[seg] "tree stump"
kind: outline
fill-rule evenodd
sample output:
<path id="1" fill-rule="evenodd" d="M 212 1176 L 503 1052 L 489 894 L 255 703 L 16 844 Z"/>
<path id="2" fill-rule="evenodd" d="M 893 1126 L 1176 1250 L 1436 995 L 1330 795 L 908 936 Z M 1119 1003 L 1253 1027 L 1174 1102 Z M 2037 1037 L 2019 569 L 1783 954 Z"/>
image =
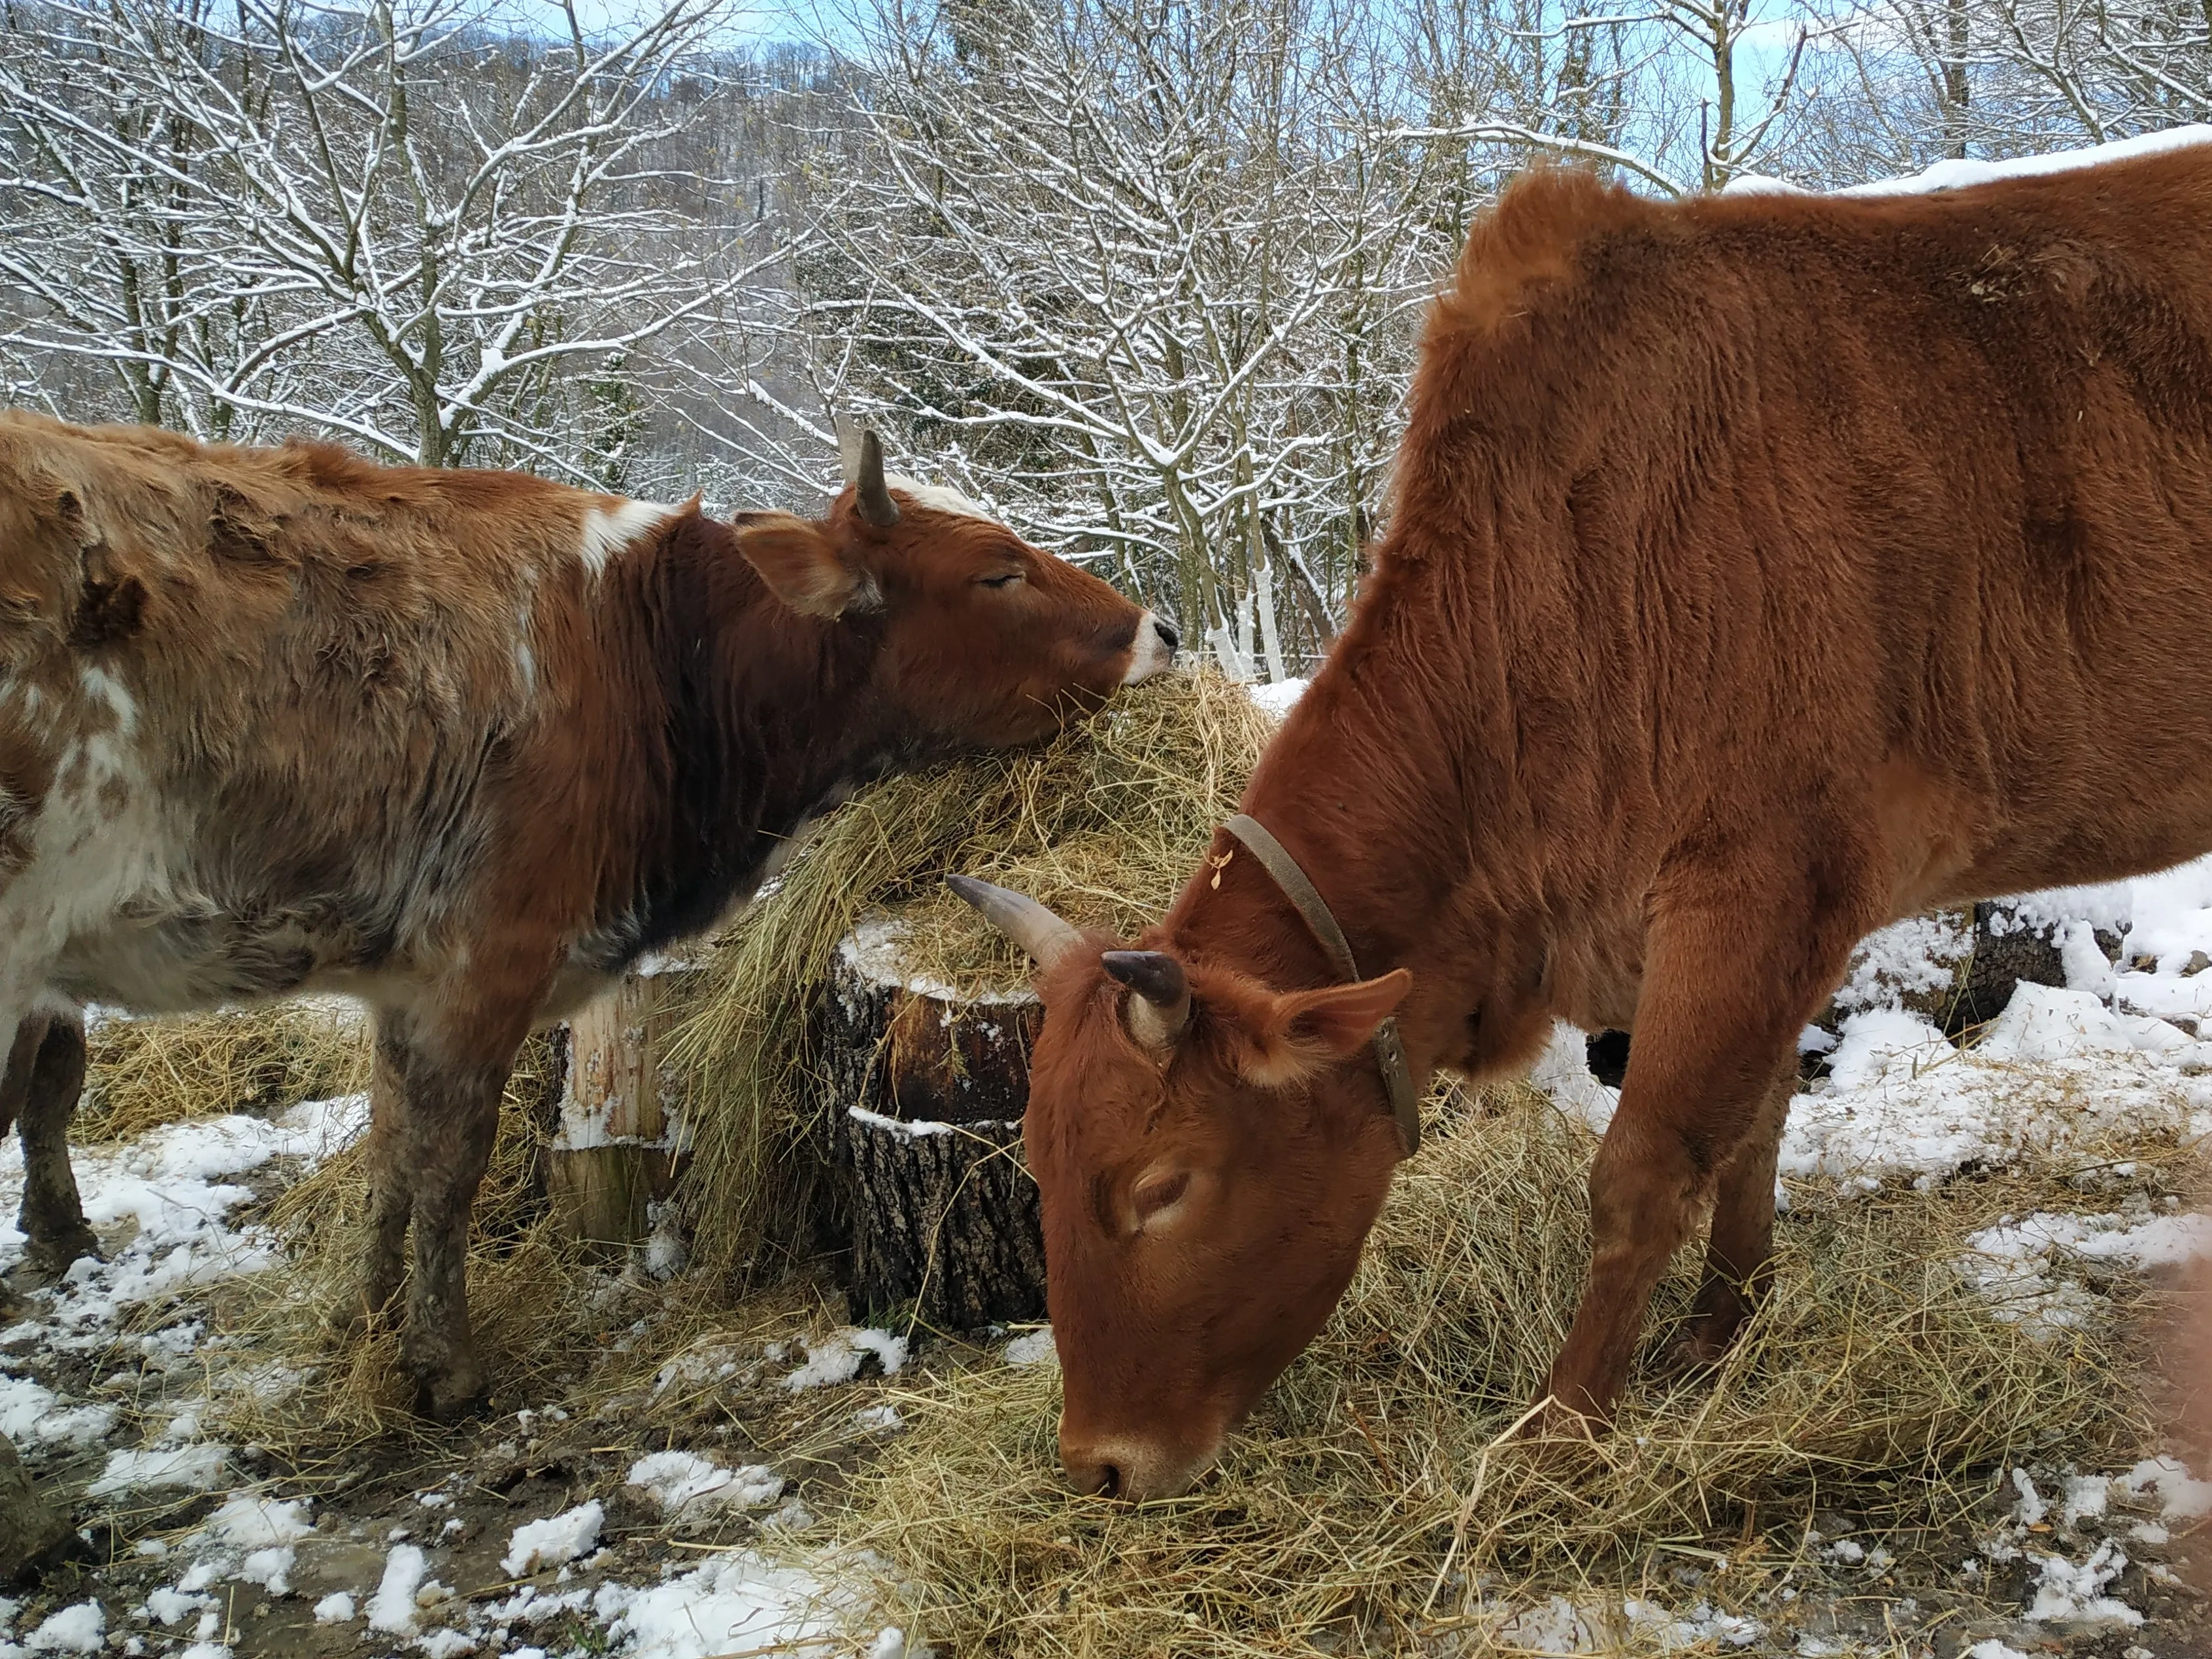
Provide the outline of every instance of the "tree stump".
<path id="1" fill-rule="evenodd" d="M 563 1236 L 612 1255 L 642 1243 L 650 1230 L 650 1206 L 668 1198 L 677 1171 L 677 1084 L 663 1073 L 663 1055 L 687 994 L 698 976 L 694 969 L 672 969 L 629 975 L 610 994 L 580 1012 L 567 1025 L 567 1064 L 558 1097 L 556 1127 L 547 1157 L 546 1183 L 549 1203 Z"/>
<path id="2" fill-rule="evenodd" d="M 840 946 L 819 1018 L 818 1046 L 827 1089 L 818 1130 L 836 1200 L 831 1224 L 847 1246 L 841 1276 L 856 1318 L 910 1304 L 927 1323 L 951 1331 L 1043 1316 L 1044 1263 L 1036 1192 L 1021 1154 L 1021 1121 L 1027 1104 L 1029 1048 L 1042 1022 L 1042 1007 L 1028 991 L 963 1003 L 945 987 L 908 981 L 898 962 L 896 924 L 872 918 Z"/>

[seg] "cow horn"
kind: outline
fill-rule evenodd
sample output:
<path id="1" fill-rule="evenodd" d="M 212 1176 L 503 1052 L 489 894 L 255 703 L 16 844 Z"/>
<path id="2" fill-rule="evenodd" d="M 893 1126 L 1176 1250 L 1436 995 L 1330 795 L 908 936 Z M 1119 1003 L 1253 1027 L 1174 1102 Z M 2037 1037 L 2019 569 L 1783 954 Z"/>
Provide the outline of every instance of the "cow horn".
<path id="1" fill-rule="evenodd" d="M 1078 929 L 1030 896 L 970 877 L 955 874 L 946 878 L 953 890 L 1029 954 L 1039 966 L 1049 969 L 1071 951 L 1080 948 L 1084 941 Z"/>
<path id="2" fill-rule="evenodd" d="M 1102 953 L 1101 963 L 1108 974 L 1135 994 L 1126 1003 L 1126 1016 L 1131 1035 L 1142 1046 L 1158 1052 L 1170 1048 L 1179 1041 L 1188 1026 L 1191 1012 L 1191 994 L 1183 965 L 1172 956 L 1158 951 L 1111 951 Z"/>
<path id="3" fill-rule="evenodd" d="M 872 429 L 861 434 L 857 478 L 857 510 L 863 521 L 877 528 L 889 528 L 899 522 L 900 510 L 890 494 L 885 480 L 883 453 L 879 439 Z"/>

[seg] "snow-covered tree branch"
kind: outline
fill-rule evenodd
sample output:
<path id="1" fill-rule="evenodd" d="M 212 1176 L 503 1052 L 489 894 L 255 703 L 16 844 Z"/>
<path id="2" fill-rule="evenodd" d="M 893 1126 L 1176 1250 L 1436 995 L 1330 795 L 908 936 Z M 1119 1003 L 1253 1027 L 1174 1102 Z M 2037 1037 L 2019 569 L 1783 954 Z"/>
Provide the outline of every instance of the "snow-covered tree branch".
<path id="1" fill-rule="evenodd" d="M 465 0 L 381 0 L 339 7 L 304 0 L 30 0 L 0 13 L 0 109 L 5 109 L 0 279 L 14 294 L 4 342 L 33 386 L 73 391 L 109 376 L 128 414 L 221 437 L 303 428 L 343 435 L 388 459 L 524 465 L 587 477 L 620 449 L 635 411 L 636 356 L 741 308 L 786 253 L 771 231 L 741 233 L 680 205 L 724 185 L 697 173 L 684 129 L 713 92 L 709 57 L 720 0 L 675 0 L 603 36 L 587 34 L 573 7 L 554 12 L 556 30 L 520 33 Z"/>

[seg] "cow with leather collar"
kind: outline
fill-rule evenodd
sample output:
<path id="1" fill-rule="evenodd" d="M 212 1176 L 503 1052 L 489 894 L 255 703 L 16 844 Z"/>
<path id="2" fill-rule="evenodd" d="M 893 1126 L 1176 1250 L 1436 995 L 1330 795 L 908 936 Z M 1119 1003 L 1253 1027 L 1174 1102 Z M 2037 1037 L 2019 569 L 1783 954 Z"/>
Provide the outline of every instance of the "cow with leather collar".
<path id="1" fill-rule="evenodd" d="M 1708 1360 L 1737 1334 L 1771 1273 L 1776 1170 L 1800 1034 L 1872 928 L 1939 904 L 2154 871 L 2212 848 L 2212 149 L 2202 146 L 1934 194 L 1867 199 L 1776 195 L 1654 203 L 1571 172 L 1524 178 L 1473 229 L 1455 282 L 1432 309 L 1397 465 L 1394 514 L 1352 622 L 1254 772 L 1242 801 L 1309 874 L 1368 980 L 1347 981 L 1275 878 L 1221 833 L 1163 921 L 1131 945 L 1079 934 L 1005 895 L 992 902 L 1044 965 L 1024 1144 L 1041 1194 L 1051 1312 L 1065 1383 L 1061 1459 L 1078 1488 L 1145 1498 L 1182 1491 L 1342 1295 L 1401 1155 L 1370 1039 L 1395 1015 L 1417 1079 L 1445 1066 L 1476 1078 L 1526 1068 L 1558 1021 L 1635 1032 L 1622 1096 L 1589 1175 L 1592 1267 L 1534 1431 L 1602 1425 L 1626 1385 L 1654 1285 L 1711 1203 L 1706 1272 L 1679 1351 Z"/>

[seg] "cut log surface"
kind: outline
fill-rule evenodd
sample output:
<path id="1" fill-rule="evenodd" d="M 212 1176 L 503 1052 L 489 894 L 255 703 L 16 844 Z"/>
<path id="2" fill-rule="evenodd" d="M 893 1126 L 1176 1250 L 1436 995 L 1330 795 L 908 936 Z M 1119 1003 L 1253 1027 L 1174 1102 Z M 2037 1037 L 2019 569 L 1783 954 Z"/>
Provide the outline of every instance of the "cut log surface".
<path id="1" fill-rule="evenodd" d="M 937 1329 L 965 1330 L 1044 1315 L 1044 1262 L 1036 1188 L 1022 1158 L 1021 1121 L 1028 1099 L 1028 1049 L 1042 1021 L 1042 1007 L 1028 992 L 963 1002 L 947 987 L 908 978 L 899 960 L 899 925 L 879 917 L 866 921 L 840 947 L 821 1015 L 819 1053 L 826 1086 L 820 1128 L 848 1245 L 842 1277 L 856 1318 L 868 1319 L 908 1306 Z"/>

